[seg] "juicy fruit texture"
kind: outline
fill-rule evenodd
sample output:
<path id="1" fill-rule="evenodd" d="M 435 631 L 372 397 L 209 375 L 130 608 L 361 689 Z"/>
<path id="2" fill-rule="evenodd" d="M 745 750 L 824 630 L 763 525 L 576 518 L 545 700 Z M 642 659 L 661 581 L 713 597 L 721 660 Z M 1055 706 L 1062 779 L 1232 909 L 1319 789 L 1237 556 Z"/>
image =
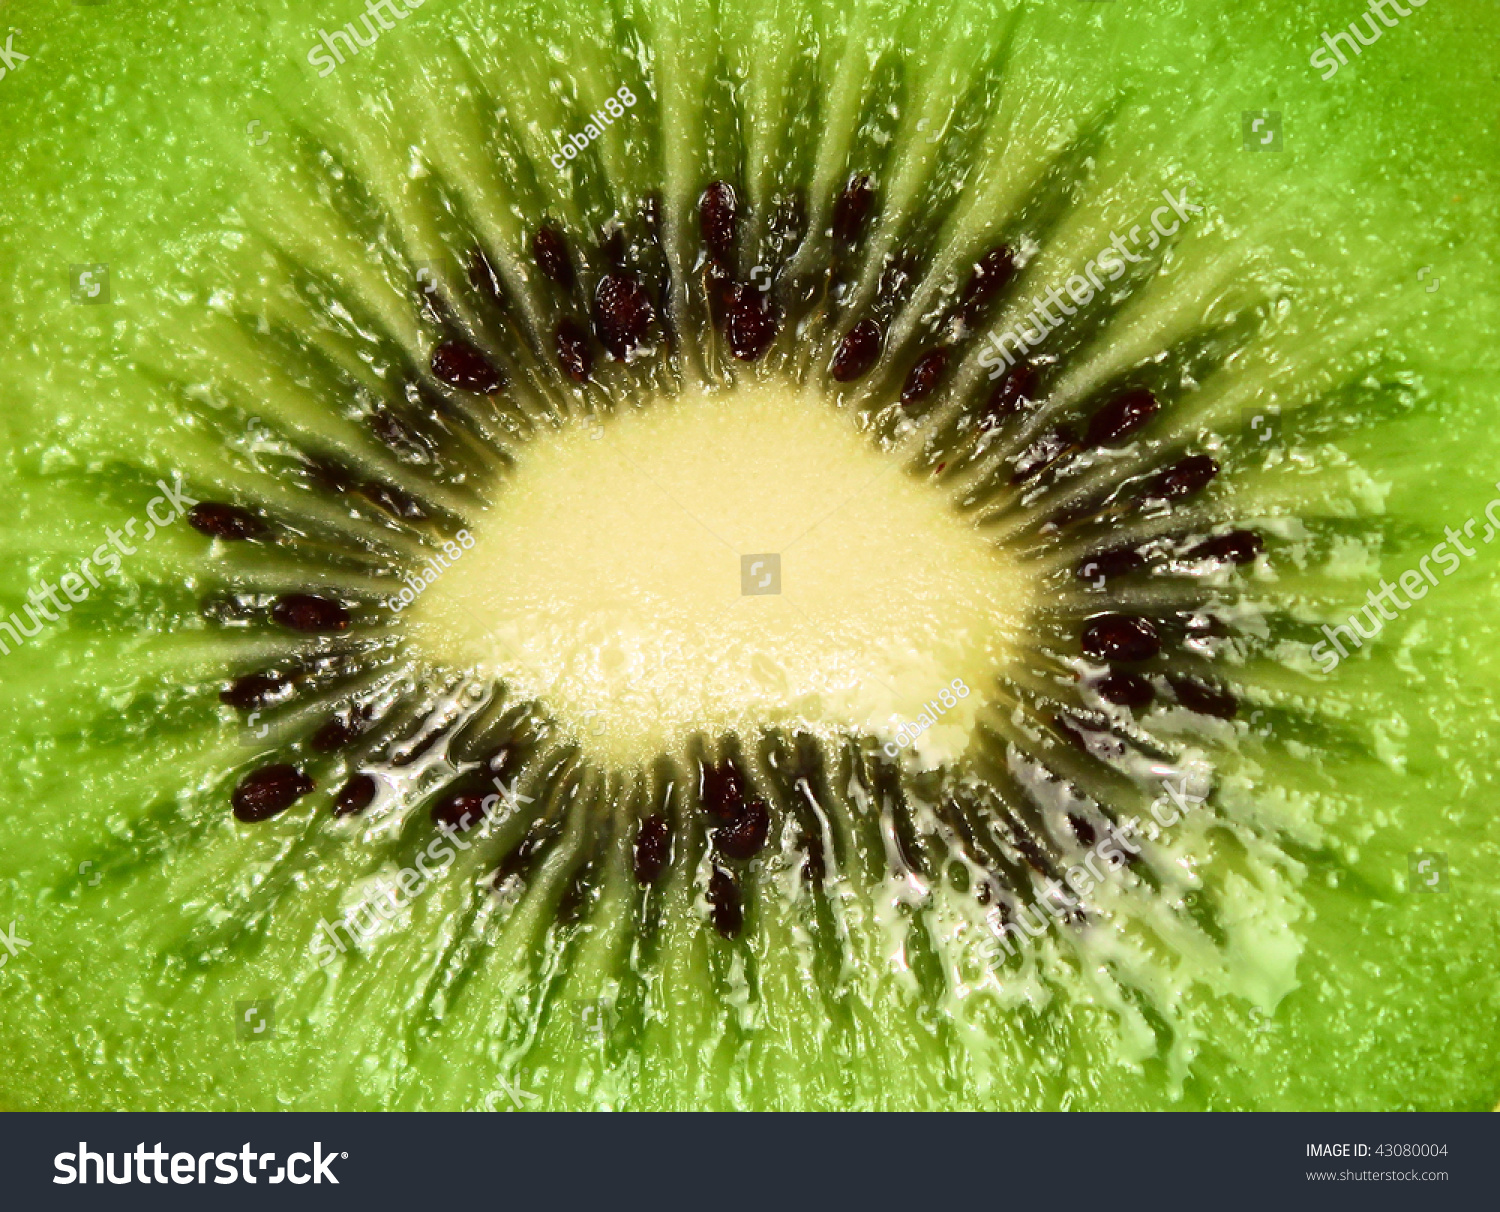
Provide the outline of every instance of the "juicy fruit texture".
<path id="1" fill-rule="evenodd" d="M 1496 823 L 1483 733 L 1493 722 L 1493 599 L 1477 571 L 1393 644 L 1323 680 L 1309 654 L 1319 623 L 1443 518 L 1472 516 L 1491 492 L 1451 470 L 1495 449 L 1481 406 L 1495 359 L 1451 334 L 1487 331 L 1492 288 L 1443 336 L 1384 282 L 1405 272 L 1400 189 L 1349 150 L 1294 169 L 1217 151 L 1252 79 L 1273 84 L 1238 15 L 1173 18 L 968 6 L 706 13 L 667 3 L 590 15 L 472 6 L 393 34 L 317 88 L 263 74 L 272 156 L 211 87 L 200 106 L 245 197 L 139 200 L 139 237 L 186 229 L 159 284 L 113 326 L 83 308 L 13 325 L 14 450 L 16 585 L 31 585 L 144 504 L 138 489 L 175 467 L 197 501 L 183 525 L 126 554 L 122 582 L 3 659 L 0 678 L 27 693 L 8 778 L 4 889 L 35 946 L 0 975 L 8 1069 L 0 1095 L 15 1105 L 479 1107 L 518 1087 L 548 1107 L 1490 1106 L 1494 1097 Z M 653 518 L 612 458 L 668 468 L 655 487 L 718 515 L 800 513 L 835 537 L 806 568 L 785 553 L 783 595 L 735 595 L 738 556 L 770 553 L 735 534 L 712 578 L 687 578 L 702 549 L 675 535 L 657 554 L 675 621 L 641 592 Z M 717 411 L 737 447 L 768 464 L 757 499 L 695 425 Z M 1446 852 L 1459 896 L 1410 895 L 1411 850 Z M 724 576 L 731 609 L 782 607 L 766 632 L 719 624 L 703 595 Z M 234 1044 L 235 1004 L 276 998 L 275 1040 Z M 578 131 L 588 146 L 559 171 L 547 133 Z M 823 577 L 809 620 L 785 614 L 806 580 Z M 1148 219 L 1166 193 L 1181 221 L 1166 238 Z M 640 102 L 586 129 L 620 87 Z M 1292 232 L 1342 233 L 1312 257 Z M 1114 79 L 1157 82 L 1127 104 Z"/>

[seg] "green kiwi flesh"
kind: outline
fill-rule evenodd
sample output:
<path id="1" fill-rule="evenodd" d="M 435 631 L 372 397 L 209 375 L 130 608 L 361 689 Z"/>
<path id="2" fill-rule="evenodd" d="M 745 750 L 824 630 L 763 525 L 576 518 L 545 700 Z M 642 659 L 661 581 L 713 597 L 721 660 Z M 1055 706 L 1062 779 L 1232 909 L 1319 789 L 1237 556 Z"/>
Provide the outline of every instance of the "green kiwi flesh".
<path id="1" fill-rule="evenodd" d="M 1326 86 L 1267 29 L 1313 47 L 1318 23 L 1293 5 L 1149 16 L 1118 6 L 653 4 L 422 7 L 322 77 L 305 52 L 349 13 L 168 6 L 129 24 L 87 7 L 37 23 L 33 59 L 3 83 L 10 112 L 82 114 L 16 137 L 4 254 L 23 267 L 6 300 L 5 582 L 7 720 L 0 914 L 30 944 L 0 968 L 1 1103 L 14 1108 L 644 1109 L 1489 1108 L 1497 1091 L 1494 571 L 1486 532 L 1461 529 L 1495 498 L 1494 392 L 1494 135 L 1454 99 L 1495 85 L 1464 57 L 1482 13 L 1433 6 Z M 1455 526 L 1478 554 L 1330 672 L 1316 647 L 1385 578 L 1413 568 Z M 35 632 L 37 597 L 103 543 L 120 568 Z M 664 607 L 626 628 L 599 604 L 654 558 Z M 72 264 L 110 264 L 110 301 L 75 303 L 58 286 Z M 732 529 L 771 500 L 825 541 L 799 565 L 797 527 Z M 748 594 L 741 557 L 784 553 L 781 595 Z M 1241 111 L 1283 114 L 1284 150 L 1246 150 Z M 182 517 L 145 531 L 146 503 L 181 480 Z M 1445 892 L 1420 890 L 1415 856 L 1442 855 Z M 246 1038 L 242 1008 L 271 1003 L 275 1028 Z M 697 648 L 661 622 L 683 601 Z M 997 339 L 1048 328 L 1014 360 Z M 633 513 L 632 482 L 668 503 Z"/>

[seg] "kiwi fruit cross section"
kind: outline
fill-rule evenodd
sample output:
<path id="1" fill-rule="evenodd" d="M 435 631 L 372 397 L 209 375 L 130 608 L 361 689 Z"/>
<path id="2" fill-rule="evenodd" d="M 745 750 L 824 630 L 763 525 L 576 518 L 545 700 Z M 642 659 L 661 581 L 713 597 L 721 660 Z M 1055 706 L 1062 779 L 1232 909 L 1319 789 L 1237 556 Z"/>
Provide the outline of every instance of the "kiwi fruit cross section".
<path id="1" fill-rule="evenodd" d="M 1244 150 L 1195 157 L 1208 117 L 1133 100 L 1106 59 L 1081 81 L 1076 58 L 1120 7 L 749 5 L 744 13 L 631 2 L 587 13 L 430 4 L 317 82 L 268 75 L 256 104 L 274 141 L 222 153 L 241 195 L 211 211 L 175 289 L 140 305 L 110 389 L 121 408 L 110 501 L 174 473 L 191 505 L 126 567 L 129 603 L 81 607 L 61 639 L 22 633 L 15 668 L 83 635 L 131 685 L 115 726 L 78 723 L 77 769 L 103 799 L 58 836 L 69 869 L 28 912 L 119 918 L 110 986 L 132 1011 L 93 1040 L 80 1007 L 59 1010 L 76 1063 L 37 1104 L 76 1106 L 92 1064 L 148 1076 L 105 1082 L 121 1105 L 472 1108 L 503 1080 L 539 1092 L 545 1106 L 1306 1106 L 1263 1054 L 1273 1025 L 1316 986 L 1342 897 L 1379 901 L 1359 845 L 1373 835 L 1379 762 L 1318 670 L 1319 572 L 1377 535 L 1356 455 L 1332 445 L 1409 406 L 1413 390 L 1375 330 L 1395 321 L 1386 300 L 1341 323 L 1363 282 L 1292 248 L 1289 226 L 1335 213 L 1356 168 L 1329 167 L 1329 190 L 1247 218 Z M 218 1062 L 163 1058 L 163 1047 L 207 1046 L 212 1016 L 257 996 L 277 999 L 278 1039 Z M 1121 16 L 1115 44 L 1142 61 L 1164 45 Z M 1452 1098 L 1494 1099 L 1494 1065 L 1478 1063 Z M 1390 853 L 1439 847 L 1404 816 Z"/>

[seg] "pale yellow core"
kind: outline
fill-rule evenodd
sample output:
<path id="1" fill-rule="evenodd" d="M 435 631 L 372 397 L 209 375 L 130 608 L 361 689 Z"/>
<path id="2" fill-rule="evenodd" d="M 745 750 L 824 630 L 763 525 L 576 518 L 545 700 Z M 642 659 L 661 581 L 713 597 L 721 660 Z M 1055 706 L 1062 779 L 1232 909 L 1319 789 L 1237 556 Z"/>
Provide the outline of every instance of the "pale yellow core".
<path id="1" fill-rule="evenodd" d="M 690 390 L 592 429 L 577 425 L 531 442 L 487 513 L 470 528 L 474 542 L 402 612 L 418 644 L 436 661 L 503 680 L 513 697 L 540 699 L 593 757 L 613 767 L 637 766 L 681 747 L 694 733 L 752 735 L 767 725 L 803 728 L 825 737 L 864 731 L 925 766 L 953 759 L 966 749 L 976 716 L 1013 648 L 1027 602 L 1017 570 L 957 512 L 943 491 L 915 479 L 816 393 L 789 385 L 765 384 L 720 391 Z"/>

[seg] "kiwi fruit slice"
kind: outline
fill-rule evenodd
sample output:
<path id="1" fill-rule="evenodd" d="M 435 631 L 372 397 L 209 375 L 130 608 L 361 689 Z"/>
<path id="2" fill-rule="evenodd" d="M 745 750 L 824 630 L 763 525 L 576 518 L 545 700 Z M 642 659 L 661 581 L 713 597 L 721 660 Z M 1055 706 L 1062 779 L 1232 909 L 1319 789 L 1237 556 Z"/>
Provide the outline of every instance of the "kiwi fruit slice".
<path id="1" fill-rule="evenodd" d="M 11 127 L 4 319 L 6 545 L 0 921 L 22 939 L 0 973 L 1 1101 L 12 1109 L 1484 1108 L 1496 1101 L 1495 576 L 1484 509 L 1495 497 L 1495 155 L 1494 80 L 1468 53 L 1487 36 L 1479 6 L 1423 7 L 1326 83 L 1306 63 L 1319 21 L 1292 3 L 1144 13 L 1127 4 L 642 2 L 356 6 L 78 7 L 38 19 L 4 88 Z M 1473 550 L 1400 610 L 1354 613 L 1445 538 Z M 1354 614 L 1366 638 L 1328 668 L 1328 634 Z"/>

